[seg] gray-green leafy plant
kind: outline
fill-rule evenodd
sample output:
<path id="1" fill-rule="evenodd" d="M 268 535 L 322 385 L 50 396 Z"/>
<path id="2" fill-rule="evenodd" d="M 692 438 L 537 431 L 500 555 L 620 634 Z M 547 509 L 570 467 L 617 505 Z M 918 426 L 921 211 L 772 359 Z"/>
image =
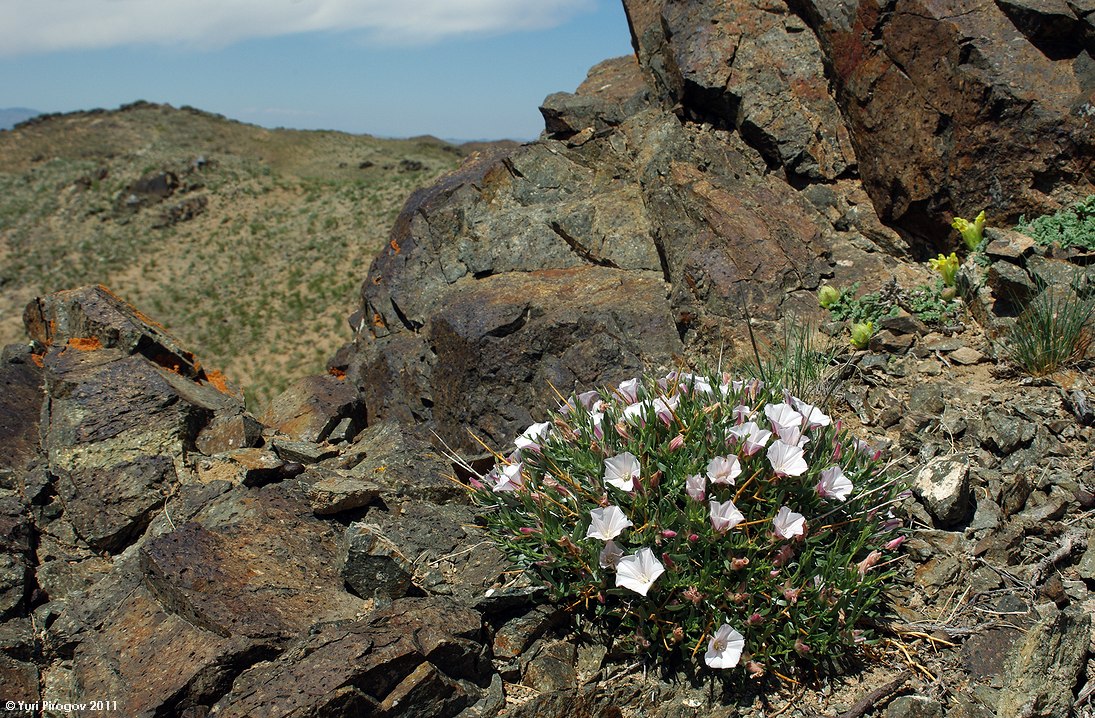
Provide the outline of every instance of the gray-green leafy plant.
<path id="1" fill-rule="evenodd" d="M 1095 252 L 1095 195 L 1091 195 L 1076 204 L 1052 214 L 1041 216 L 1029 221 L 1023 216 L 1015 229 L 1033 238 L 1040 244 L 1045 245 L 1057 244 L 1064 248 L 1077 247 Z"/>

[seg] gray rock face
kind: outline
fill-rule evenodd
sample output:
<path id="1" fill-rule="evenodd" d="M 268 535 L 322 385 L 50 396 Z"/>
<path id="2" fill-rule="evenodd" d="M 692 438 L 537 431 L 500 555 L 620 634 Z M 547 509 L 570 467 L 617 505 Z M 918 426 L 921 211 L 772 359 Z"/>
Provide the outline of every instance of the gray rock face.
<path id="1" fill-rule="evenodd" d="M 626 379 L 648 364 L 670 363 L 687 341 L 718 345 L 745 341 L 743 300 L 755 318 L 777 319 L 795 303 L 786 294 L 816 287 L 826 266 L 816 210 L 788 185 L 764 173 L 765 163 L 731 134 L 721 138 L 685 124 L 669 112 L 650 106 L 622 119 L 615 115 L 581 143 L 548 139 L 505 153 L 477 157 L 439 184 L 412 196 L 393 230 L 390 246 L 374 263 L 365 284 L 348 377 L 363 389 L 370 424 L 381 418 L 428 422 L 451 446 L 472 449 L 468 426 L 488 443 L 508 441 L 533 421 L 532 407 L 557 403 L 553 387 L 563 392 Z"/>
<path id="2" fill-rule="evenodd" d="M 1050 615 L 1033 627 L 1019 644 L 1005 675 L 1005 684 L 997 709 L 998 715 L 1023 716 L 1031 718 L 1063 718 L 1070 714 L 1074 691 L 1080 672 L 1085 664 L 1091 628 L 1091 616 L 1075 608 L 1059 612 L 1054 609 Z"/>

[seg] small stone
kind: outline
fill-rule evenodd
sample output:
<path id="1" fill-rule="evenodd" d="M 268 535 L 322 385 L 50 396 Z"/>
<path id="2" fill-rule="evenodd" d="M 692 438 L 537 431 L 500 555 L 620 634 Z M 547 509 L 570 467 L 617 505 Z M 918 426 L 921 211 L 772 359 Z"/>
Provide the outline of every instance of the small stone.
<path id="1" fill-rule="evenodd" d="M 305 441 L 290 441 L 282 439 L 274 439 L 271 443 L 272 448 L 283 460 L 299 462 L 305 464 L 313 464 L 338 455 L 338 450 Z"/>
<path id="2" fill-rule="evenodd" d="M 925 505 L 938 527 L 947 527 L 960 523 L 968 516 L 970 507 L 969 474 L 969 456 L 962 454 L 937 457 L 920 470 L 913 483 L 913 490 L 918 499 Z"/>
<path id="3" fill-rule="evenodd" d="M 923 696 L 900 696 L 891 701 L 885 710 L 885 718 L 943 718 L 942 706 L 937 701 Z"/>
<path id="4" fill-rule="evenodd" d="M 1095 529 L 1088 534 L 1088 539 L 1087 548 L 1078 565 L 1077 570 L 1081 578 L 1087 580 L 1095 580 Z"/>
<path id="5" fill-rule="evenodd" d="M 314 513 L 321 516 L 332 515 L 364 507 L 376 499 L 380 492 L 380 487 L 374 483 L 362 478 L 334 472 L 319 474 L 317 479 L 315 468 L 304 476 L 302 482 Z"/>
<path id="6" fill-rule="evenodd" d="M 979 363 L 984 359 L 984 355 L 980 352 L 968 346 L 963 346 L 950 353 L 948 358 L 955 363 L 962 365 L 973 365 Z"/>
<path id="7" fill-rule="evenodd" d="M 902 335 L 922 335 L 927 334 L 927 326 L 917 317 L 902 310 L 896 315 L 884 318 L 879 323 L 879 327 L 883 330 L 887 330 L 895 334 Z"/>
<path id="8" fill-rule="evenodd" d="M 1011 261 L 1019 259 L 1032 253 L 1035 245 L 1034 239 L 1020 232 L 1012 230 L 992 228 L 986 228 L 985 235 L 990 240 L 985 247 L 985 253 L 991 258 Z"/>
<path id="9" fill-rule="evenodd" d="M 948 337 L 934 332 L 923 337 L 919 343 L 918 346 L 930 352 L 951 352 L 958 349 L 964 345 L 962 340 L 956 337 Z"/>
<path id="10" fill-rule="evenodd" d="M 897 333 L 887 329 L 883 329 L 872 337 L 870 343 L 870 349 L 873 351 L 881 351 L 898 354 L 904 353 L 912 346 L 915 341 L 915 336 L 911 333 Z"/>

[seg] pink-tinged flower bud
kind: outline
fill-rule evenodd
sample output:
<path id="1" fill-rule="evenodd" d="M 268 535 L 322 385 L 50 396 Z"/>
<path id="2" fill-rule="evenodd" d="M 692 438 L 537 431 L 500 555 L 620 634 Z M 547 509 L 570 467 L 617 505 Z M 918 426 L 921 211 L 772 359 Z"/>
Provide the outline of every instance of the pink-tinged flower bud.
<path id="1" fill-rule="evenodd" d="M 756 679 L 765 676 L 765 667 L 761 664 L 755 661 L 748 661 L 746 664 L 746 668 L 749 674 L 750 678 Z"/>
<path id="2" fill-rule="evenodd" d="M 779 569 L 775 569 L 770 571 L 770 576 L 771 578 L 775 578 L 780 574 L 780 570 Z"/>
<path id="3" fill-rule="evenodd" d="M 675 562 L 674 562 L 666 551 L 661 554 L 662 561 L 665 567 L 670 570 L 675 570 L 676 568 Z"/>
<path id="4" fill-rule="evenodd" d="M 783 594 L 785 600 L 792 604 L 796 604 L 802 591 L 802 588 L 794 588 L 788 587 L 784 589 Z"/>
<path id="5" fill-rule="evenodd" d="M 688 541 L 690 542 L 694 542 L 698 541 L 700 537 L 699 536 L 698 534 L 693 533 L 688 536 Z"/>
<path id="6" fill-rule="evenodd" d="M 882 453 L 881 450 L 876 450 L 871 457 L 872 461 L 876 461 L 880 459 Z"/>
<path id="7" fill-rule="evenodd" d="M 899 536 L 886 543 L 883 547 L 887 550 L 895 550 L 906 540 L 906 536 Z"/>
<path id="8" fill-rule="evenodd" d="M 668 539 L 674 538 L 677 536 L 677 532 L 668 529 L 662 531 L 661 534 L 664 537 Z"/>
<path id="9" fill-rule="evenodd" d="M 788 544 L 783 544 L 772 559 L 772 564 L 777 567 L 782 567 L 793 558 L 794 552 L 792 545 Z"/>
<path id="10" fill-rule="evenodd" d="M 474 478 L 469 478 L 469 484 L 473 489 L 481 490 L 485 487 L 482 483 Z"/>
<path id="11" fill-rule="evenodd" d="M 838 419 L 834 422 L 834 430 L 838 433 L 842 430 L 843 426 L 842 420 Z"/>
<path id="12" fill-rule="evenodd" d="M 881 524 L 881 531 L 891 531 L 902 526 L 903 522 L 902 520 L 897 518 L 892 518 L 894 519 L 889 519 Z"/>
<path id="13" fill-rule="evenodd" d="M 615 425 L 616 432 L 620 437 L 626 441 L 630 439 L 630 436 L 626 426 L 621 422 Z"/>
<path id="14" fill-rule="evenodd" d="M 673 643 L 680 643 L 684 638 L 684 629 L 680 626 L 676 626 L 673 630 L 671 636 Z"/>
<path id="15" fill-rule="evenodd" d="M 669 451 L 674 452 L 679 450 L 684 447 L 685 443 L 685 438 L 682 434 L 678 434 L 670 440 L 668 447 Z"/>
<path id="16" fill-rule="evenodd" d="M 866 573 L 877 564 L 882 557 L 881 551 L 876 550 L 869 553 L 867 557 L 857 564 L 857 570 L 861 580 L 864 578 Z"/>
<path id="17" fill-rule="evenodd" d="M 745 568 L 749 564 L 749 560 L 746 556 L 741 558 L 735 558 L 731 560 L 731 570 L 739 570 Z"/>
<path id="18" fill-rule="evenodd" d="M 830 460 L 833 463 L 838 463 L 842 455 L 842 444 L 839 442 L 835 442 L 834 445 L 832 456 Z"/>
<path id="19" fill-rule="evenodd" d="M 519 527 L 519 532 L 524 535 L 531 535 L 537 533 L 538 531 L 537 529 L 530 527 Z"/>
<path id="20" fill-rule="evenodd" d="M 749 625 L 758 625 L 764 622 L 764 618 L 760 614 L 755 612 L 745 621 Z"/>
<path id="21" fill-rule="evenodd" d="M 811 647 L 800 639 L 799 637 L 796 641 L 794 645 L 794 650 L 801 655 L 807 654 L 811 652 Z"/>
<path id="22" fill-rule="evenodd" d="M 602 591 L 598 593 L 597 598 L 598 602 L 602 605 L 606 603 L 606 598 L 605 593 Z"/>
<path id="23" fill-rule="evenodd" d="M 698 588 L 692 586 L 685 590 L 682 594 L 683 597 L 695 605 L 698 605 L 703 599 L 703 594 L 699 592 Z"/>
<path id="24" fill-rule="evenodd" d="M 749 594 L 742 592 L 736 592 L 729 595 L 730 602 L 737 604 L 741 604 L 745 602 L 749 599 Z"/>

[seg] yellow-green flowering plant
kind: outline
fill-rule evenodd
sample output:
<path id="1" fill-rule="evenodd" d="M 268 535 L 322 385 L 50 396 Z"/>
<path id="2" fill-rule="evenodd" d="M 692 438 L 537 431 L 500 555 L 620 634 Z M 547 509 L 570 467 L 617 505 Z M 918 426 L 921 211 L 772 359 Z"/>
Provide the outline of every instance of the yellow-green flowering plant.
<path id="1" fill-rule="evenodd" d="M 967 247 L 970 251 L 974 251 L 979 247 L 983 240 L 983 231 L 985 227 L 986 221 L 985 211 L 981 211 L 972 223 L 962 217 L 955 217 L 951 226 L 959 231 Z"/>
<path id="2" fill-rule="evenodd" d="M 866 349 L 870 341 L 874 334 L 874 324 L 871 320 L 864 322 L 860 322 L 852 323 L 850 327 L 850 342 L 853 347 L 857 349 Z"/>
<path id="3" fill-rule="evenodd" d="M 820 288 L 818 292 L 818 299 L 819 305 L 823 308 L 828 309 L 841 298 L 841 291 L 832 285 L 825 285 Z"/>
<path id="4" fill-rule="evenodd" d="M 960 265 L 956 253 L 952 252 L 948 257 L 940 253 L 937 258 L 928 260 L 930 266 L 939 273 L 943 281 L 944 287 L 954 287 L 958 270 Z"/>
<path id="5" fill-rule="evenodd" d="M 477 474 L 467 486 L 491 535 L 520 568 L 537 572 L 556 600 L 603 623 L 616 638 L 618 649 L 649 655 L 661 653 L 707 670 L 753 675 L 829 666 L 872 639 L 868 618 L 879 616 L 901 524 L 889 511 L 900 490 L 884 471 L 878 454 L 816 406 L 762 380 L 675 372 L 660 378 L 631 379 L 614 387 L 573 395 L 544 421 L 531 425 L 487 475 Z"/>

